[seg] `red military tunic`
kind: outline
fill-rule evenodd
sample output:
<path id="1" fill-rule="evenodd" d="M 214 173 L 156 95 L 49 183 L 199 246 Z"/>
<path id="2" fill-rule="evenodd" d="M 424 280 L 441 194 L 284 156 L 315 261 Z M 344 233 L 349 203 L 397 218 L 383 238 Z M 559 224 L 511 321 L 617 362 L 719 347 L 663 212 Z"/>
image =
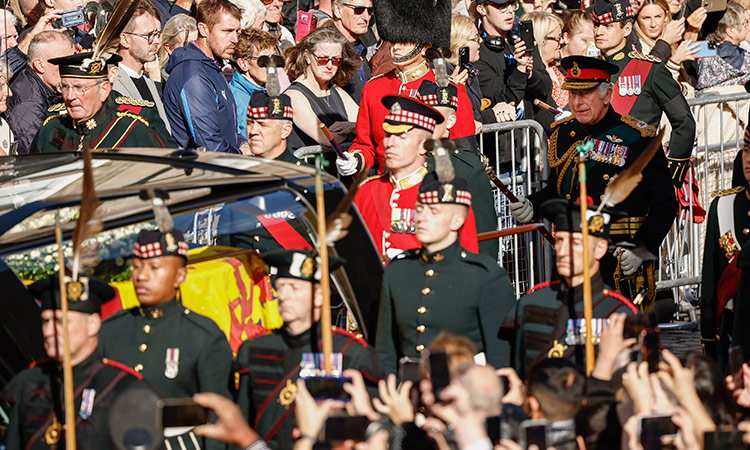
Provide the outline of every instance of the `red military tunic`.
<path id="1" fill-rule="evenodd" d="M 421 243 L 417 240 L 414 230 L 415 208 L 420 184 L 427 173 L 426 167 L 421 167 L 417 172 L 400 180 L 395 180 L 389 172 L 368 179 L 360 187 L 355 197 L 355 203 L 371 234 L 381 256 L 386 263 L 400 252 L 421 247 Z M 469 213 L 461 230 L 461 246 L 467 250 L 475 253 L 479 252 L 475 220 L 473 211 L 470 207 Z"/>
<path id="2" fill-rule="evenodd" d="M 436 81 L 433 72 L 426 63 L 424 65 L 412 70 L 404 83 L 399 76 L 396 69 L 382 76 L 371 79 L 364 86 L 356 126 L 356 137 L 349 151 L 362 154 L 366 165 L 377 169 L 379 174 L 384 172 L 385 168 L 383 140 L 385 135 L 382 125 L 385 118 L 389 111 L 381 102 L 382 98 L 389 95 L 398 95 L 409 89 L 417 90 L 424 80 Z M 458 84 L 458 96 L 459 102 L 456 114 L 456 124 L 450 129 L 450 138 L 454 139 L 474 135 L 475 131 L 473 109 L 465 87 Z"/>

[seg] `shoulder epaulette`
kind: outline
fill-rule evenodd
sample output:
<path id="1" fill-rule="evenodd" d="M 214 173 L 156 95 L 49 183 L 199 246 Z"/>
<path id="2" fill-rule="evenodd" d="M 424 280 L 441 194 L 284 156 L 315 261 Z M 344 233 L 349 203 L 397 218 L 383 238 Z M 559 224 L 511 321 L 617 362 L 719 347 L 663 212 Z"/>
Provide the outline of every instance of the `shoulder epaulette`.
<path id="1" fill-rule="evenodd" d="M 119 117 L 128 117 L 141 122 L 146 126 L 148 127 L 149 126 L 149 122 L 147 120 L 140 116 L 131 112 L 127 111 L 119 111 L 115 114 Z"/>
<path id="2" fill-rule="evenodd" d="M 385 171 L 384 173 L 368 177 L 361 183 L 360 187 L 366 183 L 370 181 L 376 180 L 388 175 L 387 171 L 386 173 Z"/>
<path id="3" fill-rule="evenodd" d="M 50 116 L 45 119 L 43 123 L 43 127 L 45 125 L 52 120 L 57 118 L 67 116 L 67 112 L 64 113 L 58 114 L 57 114 Z"/>
<path id="4" fill-rule="evenodd" d="M 49 107 L 47 111 L 50 112 L 58 112 L 66 110 L 65 104 L 63 103 L 58 103 Z"/>
<path id="5" fill-rule="evenodd" d="M 38 360 L 37 360 L 30 363 L 29 368 L 32 368 L 37 366 L 40 365 L 54 361 L 54 359 L 52 358 L 46 358 Z"/>
<path id="6" fill-rule="evenodd" d="M 559 284 L 562 282 L 560 280 L 556 280 L 554 281 L 549 281 L 540 283 L 534 286 L 527 291 L 526 294 L 530 294 L 535 291 L 542 288 Z"/>
<path id="7" fill-rule="evenodd" d="M 138 99 L 124 96 L 120 96 L 115 99 L 115 102 L 119 105 L 128 105 L 142 107 L 147 107 L 151 108 L 155 106 L 155 103 L 151 101 L 143 99 Z"/>
<path id="8" fill-rule="evenodd" d="M 656 135 L 656 128 L 641 120 L 629 115 L 624 115 L 620 117 L 624 123 L 639 131 L 642 137 L 652 137 Z"/>
<path id="9" fill-rule="evenodd" d="M 616 292 L 606 289 L 602 290 L 603 295 L 611 297 L 616 299 L 620 301 L 626 305 L 634 314 L 638 314 L 638 308 L 627 298 Z"/>
<path id="10" fill-rule="evenodd" d="M 567 117 L 552 123 L 550 127 L 553 129 L 562 124 L 574 119 L 574 117 L 575 116 L 571 115 Z"/>
<path id="11" fill-rule="evenodd" d="M 746 189 L 744 188 L 746 187 L 740 186 L 732 188 L 718 191 L 714 192 L 711 194 L 711 198 L 716 198 L 728 195 L 739 193 Z"/>
<path id="12" fill-rule="evenodd" d="M 367 347 L 368 343 L 361 337 L 339 327 L 333 326 L 332 330 L 334 334 L 339 334 L 354 340 L 361 344 L 363 347 Z"/>
<path id="13" fill-rule="evenodd" d="M 125 365 L 121 363 L 107 358 L 103 358 L 102 362 L 106 365 L 119 369 L 141 380 L 143 379 L 143 376 L 130 367 Z"/>
<path id="14" fill-rule="evenodd" d="M 663 61 L 659 58 L 651 55 L 644 54 L 638 51 L 634 50 L 627 55 L 632 59 L 636 59 L 650 62 L 655 63 L 660 63 Z"/>

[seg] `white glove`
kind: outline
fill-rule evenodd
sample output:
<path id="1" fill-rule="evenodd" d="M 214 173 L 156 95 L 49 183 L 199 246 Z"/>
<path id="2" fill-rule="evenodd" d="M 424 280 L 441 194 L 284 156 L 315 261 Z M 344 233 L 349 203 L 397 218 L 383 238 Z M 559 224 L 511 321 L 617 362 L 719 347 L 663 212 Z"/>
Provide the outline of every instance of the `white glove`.
<path id="1" fill-rule="evenodd" d="M 556 115 L 555 114 L 554 121 L 556 122 L 564 119 L 571 116 L 573 114 L 569 111 L 562 111 L 562 112 Z"/>
<path id="2" fill-rule="evenodd" d="M 532 203 L 521 194 L 517 195 L 518 202 L 513 202 L 509 204 L 509 208 L 512 215 L 519 223 L 527 223 L 532 220 L 534 211 Z"/>
<path id="3" fill-rule="evenodd" d="M 358 162 L 358 158 L 354 155 L 344 151 L 344 158 L 337 157 L 336 162 L 336 166 L 339 174 L 343 176 L 349 176 L 357 174 Z"/>
<path id="4" fill-rule="evenodd" d="M 615 254 L 621 253 L 620 261 L 620 265 L 622 272 L 625 276 L 629 276 L 635 273 L 642 263 L 643 259 L 636 255 L 635 253 L 628 249 L 618 246 L 616 249 Z"/>

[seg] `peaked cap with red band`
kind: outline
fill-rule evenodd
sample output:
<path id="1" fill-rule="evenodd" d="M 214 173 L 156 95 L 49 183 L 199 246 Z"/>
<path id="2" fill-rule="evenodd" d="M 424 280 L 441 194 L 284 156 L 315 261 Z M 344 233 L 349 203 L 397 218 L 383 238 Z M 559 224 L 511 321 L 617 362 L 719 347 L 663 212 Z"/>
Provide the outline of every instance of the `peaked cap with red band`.
<path id="1" fill-rule="evenodd" d="M 576 55 L 567 57 L 562 59 L 561 65 L 566 72 L 565 82 L 562 84 L 562 88 L 568 90 L 585 90 L 592 89 L 603 82 L 611 82 L 611 77 L 620 70 L 617 66 L 602 59 Z"/>

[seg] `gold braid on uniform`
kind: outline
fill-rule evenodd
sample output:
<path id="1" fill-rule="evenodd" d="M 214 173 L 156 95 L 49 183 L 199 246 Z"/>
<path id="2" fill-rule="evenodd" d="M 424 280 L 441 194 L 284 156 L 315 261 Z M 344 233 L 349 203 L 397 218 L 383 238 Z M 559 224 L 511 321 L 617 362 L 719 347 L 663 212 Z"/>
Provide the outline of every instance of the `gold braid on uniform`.
<path id="1" fill-rule="evenodd" d="M 558 195 L 561 195 L 561 186 L 564 176 L 571 164 L 575 161 L 575 157 L 577 153 L 576 148 L 579 145 L 584 143 L 586 139 L 579 140 L 573 143 L 562 157 L 556 160 L 557 150 L 557 136 L 559 133 L 559 128 L 555 128 L 549 141 L 548 154 L 548 161 L 551 168 L 556 168 L 564 163 L 564 165 L 562 169 L 558 171 L 557 189 Z"/>
<path id="2" fill-rule="evenodd" d="M 120 111 L 115 114 L 120 118 L 124 116 L 137 120 L 141 121 L 144 125 L 149 126 L 149 122 L 147 120 L 140 116 L 135 114 L 128 111 Z"/>
<path id="3" fill-rule="evenodd" d="M 43 125 L 43 126 L 53 119 L 61 117 L 67 116 L 67 113 L 63 113 L 59 114 L 56 114 L 48 117 L 44 120 Z"/>
<path id="4" fill-rule="evenodd" d="M 651 55 L 644 54 L 638 51 L 634 50 L 630 52 L 629 52 L 628 56 L 632 59 L 635 59 L 642 60 L 654 63 L 660 63 L 663 61 L 659 58 Z"/>
<path id="5" fill-rule="evenodd" d="M 656 128 L 652 126 L 641 120 L 629 115 L 622 115 L 621 118 L 622 122 L 623 122 L 640 132 L 642 137 L 654 137 L 656 134 Z"/>
<path id="6" fill-rule="evenodd" d="M 744 186 L 740 186 L 732 188 L 718 191 L 717 191 L 711 194 L 711 199 L 716 198 L 732 194 L 734 194 L 742 192 L 745 188 Z"/>
<path id="7" fill-rule="evenodd" d="M 124 104 L 133 106 L 146 107 L 151 108 L 155 106 L 155 103 L 151 101 L 143 99 L 137 99 L 125 96 L 120 96 L 115 99 L 116 103 L 120 105 Z"/>

